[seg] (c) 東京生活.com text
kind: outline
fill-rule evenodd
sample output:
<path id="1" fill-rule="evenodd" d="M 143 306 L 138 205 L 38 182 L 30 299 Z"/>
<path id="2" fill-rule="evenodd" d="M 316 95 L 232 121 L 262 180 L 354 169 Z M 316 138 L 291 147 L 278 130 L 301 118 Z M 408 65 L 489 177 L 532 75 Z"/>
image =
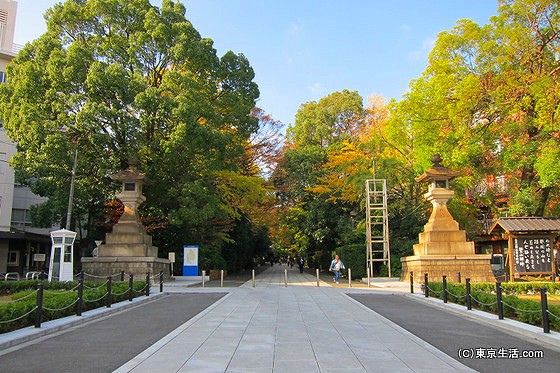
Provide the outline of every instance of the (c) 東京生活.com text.
<path id="1" fill-rule="evenodd" d="M 544 358 L 544 350 L 523 350 L 519 348 L 513 347 L 508 348 L 504 347 L 495 348 L 491 347 L 475 347 L 473 348 L 462 348 L 458 350 L 458 357 L 461 359 L 512 359 L 535 358 Z"/>

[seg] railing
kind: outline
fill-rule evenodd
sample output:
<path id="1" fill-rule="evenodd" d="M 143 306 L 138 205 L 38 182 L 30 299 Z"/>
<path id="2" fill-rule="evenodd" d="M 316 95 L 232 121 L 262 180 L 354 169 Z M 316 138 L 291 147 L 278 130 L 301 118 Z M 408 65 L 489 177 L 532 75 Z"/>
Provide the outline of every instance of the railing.
<path id="1" fill-rule="evenodd" d="M 103 302 L 106 308 L 111 308 L 114 299 L 127 299 L 131 302 L 133 298 L 141 295 L 150 296 L 150 284 L 159 281 L 160 292 L 163 292 L 163 272 L 153 276 L 146 272 L 145 285 L 140 289 L 135 289 L 134 284 L 134 274 L 128 274 L 128 288 L 115 292 L 113 277 L 119 276 L 121 283 L 125 281 L 125 277 L 124 272 L 108 276 L 93 276 L 82 272 L 77 275 L 78 279 L 78 284 L 72 288 L 67 290 L 45 290 L 45 283 L 38 283 L 37 289 L 22 297 L 17 299 L 5 302 L 9 304 L 28 301 L 30 298 L 35 297 L 35 303 L 33 306 L 29 301 L 27 306 L 22 307 L 22 313 L 7 320 L 0 320 L 0 326 L 4 326 L 12 323 L 26 324 L 24 319 L 31 317 L 30 315 L 34 314 L 34 327 L 40 328 L 47 312 L 51 317 L 61 312 L 65 316 L 69 315 L 67 310 L 73 308 L 76 316 L 82 316 L 83 308 L 94 309 L 96 304 Z M 87 285 L 84 280 L 86 276 L 98 279 L 105 278 L 104 282 L 98 283 L 93 286 Z M 60 296 L 62 300 L 55 307 L 46 306 L 45 297 L 47 293 L 52 304 L 56 302 L 51 301 Z M 14 312 L 9 313 L 12 316 Z"/>
<path id="2" fill-rule="evenodd" d="M 20 276 L 19 273 L 15 272 L 9 272 L 4 274 L 3 273 L 2 279 L 5 281 L 16 281 L 20 280 Z"/>
<path id="3" fill-rule="evenodd" d="M 448 289 L 447 276 L 442 276 L 441 290 L 436 290 L 436 283 L 433 283 L 431 288 L 427 272 L 424 276 L 423 290 L 426 298 L 433 294 L 442 299 L 446 304 L 451 296 L 458 303 L 465 304 L 468 311 L 472 309 L 473 303 L 479 308 L 495 311 L 499 320 L 503 320 L 506 313 L 516 316 L 523 320 L 533 321 L 532 324 L 541 324 L 544 333 L 550 333 L 550 329 L 551 319 L 555 320 L 553 324 L 558 325 L 557 320 L 560 320 L 560 307 L 557 314 L 552 312 L 548 300 L 549 297 L 559 301 L 560 299 L 552 294 L 549 294 L 546 287 L 539 288 L 540 300 L 540 306 L 537 302 L 529 300 L 519 300 L 515 294 L 504 289 L 502 284 L 499 280 L 495 284 L 495 289 L 491 292 L 478 291 L 473 293 L 470 278 L 466 278 L 465 289 L 465 294 L 454 293 Z M 411 288 L 411 293 L 413 293 L 413 276 L 411 272 L 410 276 Z M 456 285 L 454 288 L 462 292 L 463 288 Z"/>

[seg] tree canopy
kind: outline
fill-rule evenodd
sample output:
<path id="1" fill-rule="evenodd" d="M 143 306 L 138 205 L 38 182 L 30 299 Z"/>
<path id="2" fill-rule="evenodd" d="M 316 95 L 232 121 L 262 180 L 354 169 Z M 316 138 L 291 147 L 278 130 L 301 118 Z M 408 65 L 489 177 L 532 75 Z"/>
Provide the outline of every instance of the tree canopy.
<path id="1" fill-rule="evenodd" d="M 483 216 L 558 216 L 560 199 L 558 181 L 560 106 L 560 10 L 557 0 L 501 0 L 497 13 L 488 24 L 480 25 L 468 19 L 459 20 L 453 29 L 439 34 L 424 72 L 410 83 L 410 89 L 401 100 L 384 103 L 381 98 L 372 97 L 367 108 L 361 109 L 362 98 L 355 92 L 344 90 L 300 106 L 294 126 L 288 129 L 289 144 L 277 170 L 275 183 L 278 195 L 292 197 L 286 220 L 294 246 L 309 251 L 317 232 L 334 227 L 328 234 L 335 238 L 327 253 L 361 242 L 360 250 L 366 251 L 360 233 L 364 231 L 364 180 L 372 177 L 372 164 L 376 169 L 376 177 L 387 179 L 389 190 L 389 219 L 393 252 L 400 256 L 408 254 L 431 209 L 422 196 L 425 186 L 419 185 L 414 179 L 430 166 L 430 157 L 436 153 L 441 154 L 446 166 L 460 171 L 462 175 L 452 184 L 458 193 L 449 205 L 454 215 L 471 237 L 482 233 L 479 225 Z M 323 219 L 313 222 L 305 217 L 327 216 L 324 211 L 338 211 L 338 224 L 328 224 Z M 305 230 L 306 224 L 316 224 L 314 229 Z"/>
<path id="2" fill-rule="evenodd" d="M 9 81 L 0 87 L 0 111 L 7 133 L 18 145 L 18 154 L 11 160 L 20 181 L 29 184 L 34 192 L 50 198 L 51 216 L 59 219 L 64 215 L 74 148 L 78 149 L 75 207 L 77 223 L 82 224 L 86 216 L 99 217 L 105 203 L 118 188 L 106 177 L 136 161 L 152 182 L 144 189 L 148 199 L 142 210 L 156 226 L 169 228 L 156 234 L 156 242 L 170 249 L 189 241 L 220 247 L 232 231 L 232 223 L 250 215 L 249 206 L 254 206 L 264 198 L 263 182 L 247 155 L 250 139 L 259 130 L 259 119 L 251 113 L 259 94 L 253 71 L 246 57 L 230 51 L 218 57 L 210 39 L 202 38 L 185 16 L 185 8 L 179 1 L 163 0 L 160 8 L 151 5 L 148 0 L 68 0 L 62 4 L 57 4 L 46 13 L 47 31 L 35 41 L 28 43 L 8 67 Z M 88 232 L 95 234 L 94 220 L 89 220 Z"/>
<path id="3" fill-rule="evenodd" d="M 453 184 L 457 193 L 449 208 L 471 236 L 478 234 L 481 212 L 497 218 L 502 215 L 533 216 L 559 215 L 560 199 L 558 160 L 560 156 L 560 4 L 551 0 L 499 0 L 498 14 L 482 26 L 468 19 L 458 20 L 454 28 L 439 34 L 423 74 L 410 82 L 410 89 L 401 100 L 386 101 L 383 97 L 371 96 L 366 104 L 358 92 L 346 89 L 300 105 L 282 148 L 281 124 L 255 106 L 259 93 L 248 59 L 230 51 L 218 57 L 210 39 L 202 38 L 185 16 L 185 7 L 177 1 L 163 0 L 161 8 L 151 6 L 148 0 L 69 0 L 52 8 L 47 14 L 47 33 L 25 47 L 8 67 L 8 83 L 0 86 L 0 113 L 9 136 L 18 143 L 18 153 L 12 160 L 19 179 L 41 195 L 50 197 L 49 203 L 36 211 L 36 215 L 47 220 L 64 216 L 73 150 L 79 149 L 76 206 L 78 218 L 102 216 L 105 203 L 116 190 L 106 176 L 137 160 L 152 182 L 146 189 L 148 199 L 142 214 L 154 229 L 155 241 L 170 249 L 188 241 L 203 242 L 207 246 L 206 258 L 216 265 L 248 266 L 251 259 L 273 245 L 279 255 L 306 255 L 314 266 L 326 266 L 333 251 L 343 251 L 357 263 L 365 263 L 365 180 L 374 176 L 387 179 L 389 191 L 389 219 L 394 256 L 408 255 L 431 209 L 423 198 L 424 188 L 414 180 L 429 166 L 432 154 L 441 153 L 446 166 L 462 172 Z M 88 230 L 94 232 L 92 218 L 88 220 Z"/>

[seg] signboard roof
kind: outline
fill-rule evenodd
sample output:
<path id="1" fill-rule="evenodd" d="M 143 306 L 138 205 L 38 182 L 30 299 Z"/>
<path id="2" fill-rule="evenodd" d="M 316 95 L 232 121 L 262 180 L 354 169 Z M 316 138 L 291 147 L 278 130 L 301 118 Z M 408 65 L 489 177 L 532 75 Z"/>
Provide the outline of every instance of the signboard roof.
<path id="1" fill-rule="evenodd" d="M 490 230 L 490 234 L 504 232 L 510 233 L 523 232 L 533 233 L 542 232 L 560 232 L 560 218 L 528 217 L 509 217 L 507 218 L 499 218 Z"/>

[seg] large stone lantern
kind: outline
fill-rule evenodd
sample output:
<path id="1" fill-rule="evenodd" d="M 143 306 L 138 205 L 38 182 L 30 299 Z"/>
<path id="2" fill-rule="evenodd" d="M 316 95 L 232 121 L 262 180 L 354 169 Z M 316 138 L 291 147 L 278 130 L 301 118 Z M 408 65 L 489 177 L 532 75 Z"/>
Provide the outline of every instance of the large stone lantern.
<path id="1" fill-rule="evenodd" d="M 455 194 L 453 190 L 449 189 L 449 181 L 458 176 L 459 172 L 452 170 L 441 165 L 442 160 L 439 154 L 434 154 L 431 159 L 432 163 L 432 167 L 416 178 L 416 182 L 424 182 L 428 183 L 428 192 L 424 194 L 425 199 L 432 203 L 433 209 L 430 217 L 424 228 L 424 233 L 420 233 L 420 243 L 425 242 L 430 242 L 430 244 L 414 246 L 415 255 L 430 254 L 469 253 L 474 253 L 474 243 L 471 242 L 465 245 L 461 245 L 451 248 L 449 242 L 466 242 L 466 232 L 459 230 L 459 226 L 450 213 L 447 207 L 447 203 Z M 435 242 L 444 242 L 444 244 L 435 244 Z"/>
<path id="2" fill-rule="evenodd" d="M 490 265 L 490 254 L 475 254 L 474 242 L 466 241 L 466 231 L 459 229 L 459 224 L 454 220 L 447 207 L 448 200 L 454 196 L 454 191 L 449 188 L 449 181 L 458 176 L 459 173 L 441 165 L 442 159 L 437 154 L 432 157 L 432 167 L 419 176 L 415 181 L 428 183 L 428 192 L 424 194 L 425 199 L 432 203 L 433 209 L 429 219 L 424 228 L 424 232 L 419 234 L 419 243 L 412 246 L 415 255 L 401 258 L 403 279 L 407 278 L 411 271 L 416 282 L 421 282 L 426 272 L 433 281 L 441 281 L 443 275 L 456 277 L 460 273 L 463 278 L 469 277 L 474 281 L 492 281 L 493 277 Z"/>
<path id="3" fill-rule="evenodd" d="M 99 276 L 104 276 L 114 274 L 123 271 L 143 276 L 147 272 L 158 274 L 161 270 L 166 276 L 168 273 L 169 259 L 158 258 L 158 248 L 152 245 L 152 238 L 146 232 L 138 216 L 137 209 L 146 199 L 142 192 L 142 188 L 146 181 L 146 176 L 134 165 L 130 165 L 127 169 L 116 173 L 110 176 L 112 180 L 121 183 L 121 191 L 115 196 L 124 204 L 124 211 L 117 224 L 113 225 L 113 232 L 106 234 L 105 243 L 98 246 L 98 257 L 82 257 L 82 265 L 84 272 Z"/>

